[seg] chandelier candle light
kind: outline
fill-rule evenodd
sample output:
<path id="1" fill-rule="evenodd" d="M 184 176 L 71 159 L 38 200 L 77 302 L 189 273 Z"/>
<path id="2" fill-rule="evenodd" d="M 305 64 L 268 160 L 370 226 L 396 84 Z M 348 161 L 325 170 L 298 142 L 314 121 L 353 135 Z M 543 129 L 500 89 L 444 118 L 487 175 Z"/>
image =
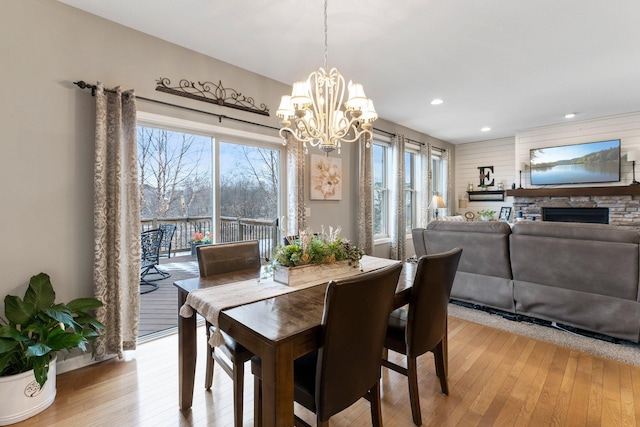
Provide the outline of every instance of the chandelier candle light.
<path id="1" fill-rule="evenodd" d="M 279 132 L 282 137 L 288 132 L 297 140 L 303 143 L 308 154 L 307 143 L 327 153 L 337 149 L 340 154 L 341 142 L 354 142 L 363 136 L 367 139 L 366 146 L 370 147 L 369 140 L 372 135 L 372 124 L 378 117 L 371 100 L 366 97 L 362 85 L 351 81 L 347 84 L 348 100 L 343 104 L 345 92 L 345 80 L 336 68 L 327 69 L 327 0 L 324 0 L 324 66 L 311 73 L 307 80 L 294 83 L 291 95 L 282 96 L 280 105 L 276 113 L 283 126 Z"/>

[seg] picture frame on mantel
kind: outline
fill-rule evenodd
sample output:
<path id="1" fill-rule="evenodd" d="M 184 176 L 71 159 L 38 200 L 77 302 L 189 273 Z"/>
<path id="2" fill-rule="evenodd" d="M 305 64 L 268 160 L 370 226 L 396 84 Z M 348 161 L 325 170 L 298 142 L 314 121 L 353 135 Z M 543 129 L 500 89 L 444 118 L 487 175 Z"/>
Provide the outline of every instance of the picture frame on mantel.
<path id="1" fill-rule="evenodd" d="M 510 207 L 502 207 L 500 211 L 499 218 L 499 220 L 507 222 L 509 222 L 511 215 L 512 208 Z"/>

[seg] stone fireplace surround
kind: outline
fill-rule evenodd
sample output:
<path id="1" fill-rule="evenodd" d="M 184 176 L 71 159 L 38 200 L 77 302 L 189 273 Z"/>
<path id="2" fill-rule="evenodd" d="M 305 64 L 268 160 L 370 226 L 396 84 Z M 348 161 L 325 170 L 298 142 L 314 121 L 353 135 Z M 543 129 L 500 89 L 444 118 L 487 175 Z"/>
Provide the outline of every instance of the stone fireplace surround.
<path id="1" fill-rule="evenodd" d="M 609 208 L 609 224 L 634 228 L 640 230 L 640 185 L 630 185 L 628 186 L 589 187 L 559 188 L 535 188 L 507 190 L 506 195 L 514 197 L 513 209 L 516 213 L 521 210 L 525 218 L 535 217 L 536 220 L 542 220 L 542 208 L 547 207 Z"/>

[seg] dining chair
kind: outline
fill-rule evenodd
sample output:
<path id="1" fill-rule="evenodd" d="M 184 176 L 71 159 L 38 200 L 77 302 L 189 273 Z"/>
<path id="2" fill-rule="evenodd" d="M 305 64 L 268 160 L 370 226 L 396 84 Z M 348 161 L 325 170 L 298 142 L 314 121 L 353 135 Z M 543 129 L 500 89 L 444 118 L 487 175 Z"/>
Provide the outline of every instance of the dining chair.
<path id="1" fill-rule="evenodd" d="M 218 347 L 213 347 L 208 343 L 214 327 L 206 321 L 206 332 L 208 355 L 206 362 L 205 381 L 205 387 L 208 391 L 212 386 L 214 366 L 215 361 L 233 379 L 234 425 L 238 427 L 242 426 L 243 420 L 244 364 L 252 358 L 253 354 L 223 331 L 224 344 Z M 240 242 L 221 243 L 196 247 L 197 258 L 201 277 L 240 271 L 255 270 L 257 278 L 261 265 L 258 240 Z"/>
<path id="2" fill-rule="evenodd" d="M 158 285 L 152 282 L 166 277 L 162 274 L 168 274 L 157 269 L 157 265 L 159 264 L 159 254 L 163 233 L 162 229 L 151 229 L 141 233 L 141 248 L 140 293 L 143 294 L 155 291 L 158 287 Z M 152 279 L 148 278 L 148 276 L 153 274 L 160 274 L 160 278 Z M 144 290 L 141 286 L 145 286 Z"/>
<path id="3" fill-rule="evenodd" d="M 396 263 L 387 267 L 349 278 L 328 282 L 321 326 L 320 348 L 294 361 L 294 400 L 315 413 L 318 426 L 327 426 L 330 418 L 364 397 L 370 402 L 373 426 L 382 426 L 380 395 L 380 381 L 383 344 L 389 316 L 392 309 L 395 291 L 402 268 L 402 263 Z M 261 360 L 255 357 L 251 359 L 254 376 L 255 425 L 261 425 L 262 411 L 262 401 Z M 309 425 L 296 415 L 295 420 L 296 425 Z"/>
<path id="4" fill-rule="evenodd" d="M 447 349 L 447 324 L 448 306 L 451 290 L 462 251 L 460 247 L 443 253 L 421 256 L 418 261 L 417 268 L 411 291 L 408 309 L 400 308 L 393 311 L 390 316 L 384 347 L 385 347 L 382 365 L 408 377 L 410 401 L 414 425 L 422 425 L 417 376 L 417 357 L 429 351 L 434 353 L 436 373 L 440 381 L 442 393 L 448 396 L 447 371 L 448 358 Z M 388 360 L 388 349 L 406 356 L 406 368 Z"/>

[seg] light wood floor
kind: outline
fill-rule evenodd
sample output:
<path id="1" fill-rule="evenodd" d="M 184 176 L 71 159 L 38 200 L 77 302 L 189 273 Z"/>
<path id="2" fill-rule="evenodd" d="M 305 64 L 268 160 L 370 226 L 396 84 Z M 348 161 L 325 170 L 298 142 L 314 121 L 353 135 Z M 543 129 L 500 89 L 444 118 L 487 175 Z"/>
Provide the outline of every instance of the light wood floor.
<path id="1" fill-rule="evenodd" d="M 450 317 L 449 358 L 449 396 L 442 396 L 434 371 L 432 354 L 425 355 L 419 360 L 421 405 L 424 426 L 640 426 L 640 368 L 592 356 L 587 354 Z M 144 344 L 124 361 L 114 360 L 58 375 L 58 395 L 54 405 L 37 416 L 15 426 L 232 426 L 231 380 L 221 370 L 215 371 L 213 392 L 206 392 L 203 387 L 204 357 L 198 357 L 193 409 L 183 413 L 178 409 L 177 364 L 177 336 L 173 335 Z M 385 426 L 412 426 L 406 378 L 383 368 L 382 410 Z M 370 422 L 368 402 L 362 400 L 331 419 L 331 426 L 369 426 Z M 245 426 L 253 425 L 252 378 L 248 373 L 245 384 Z M 204 345 L 204 339 L 199 339 L 199 345 Z M 205 331 L 199 330 L 199 338 Z"/>

